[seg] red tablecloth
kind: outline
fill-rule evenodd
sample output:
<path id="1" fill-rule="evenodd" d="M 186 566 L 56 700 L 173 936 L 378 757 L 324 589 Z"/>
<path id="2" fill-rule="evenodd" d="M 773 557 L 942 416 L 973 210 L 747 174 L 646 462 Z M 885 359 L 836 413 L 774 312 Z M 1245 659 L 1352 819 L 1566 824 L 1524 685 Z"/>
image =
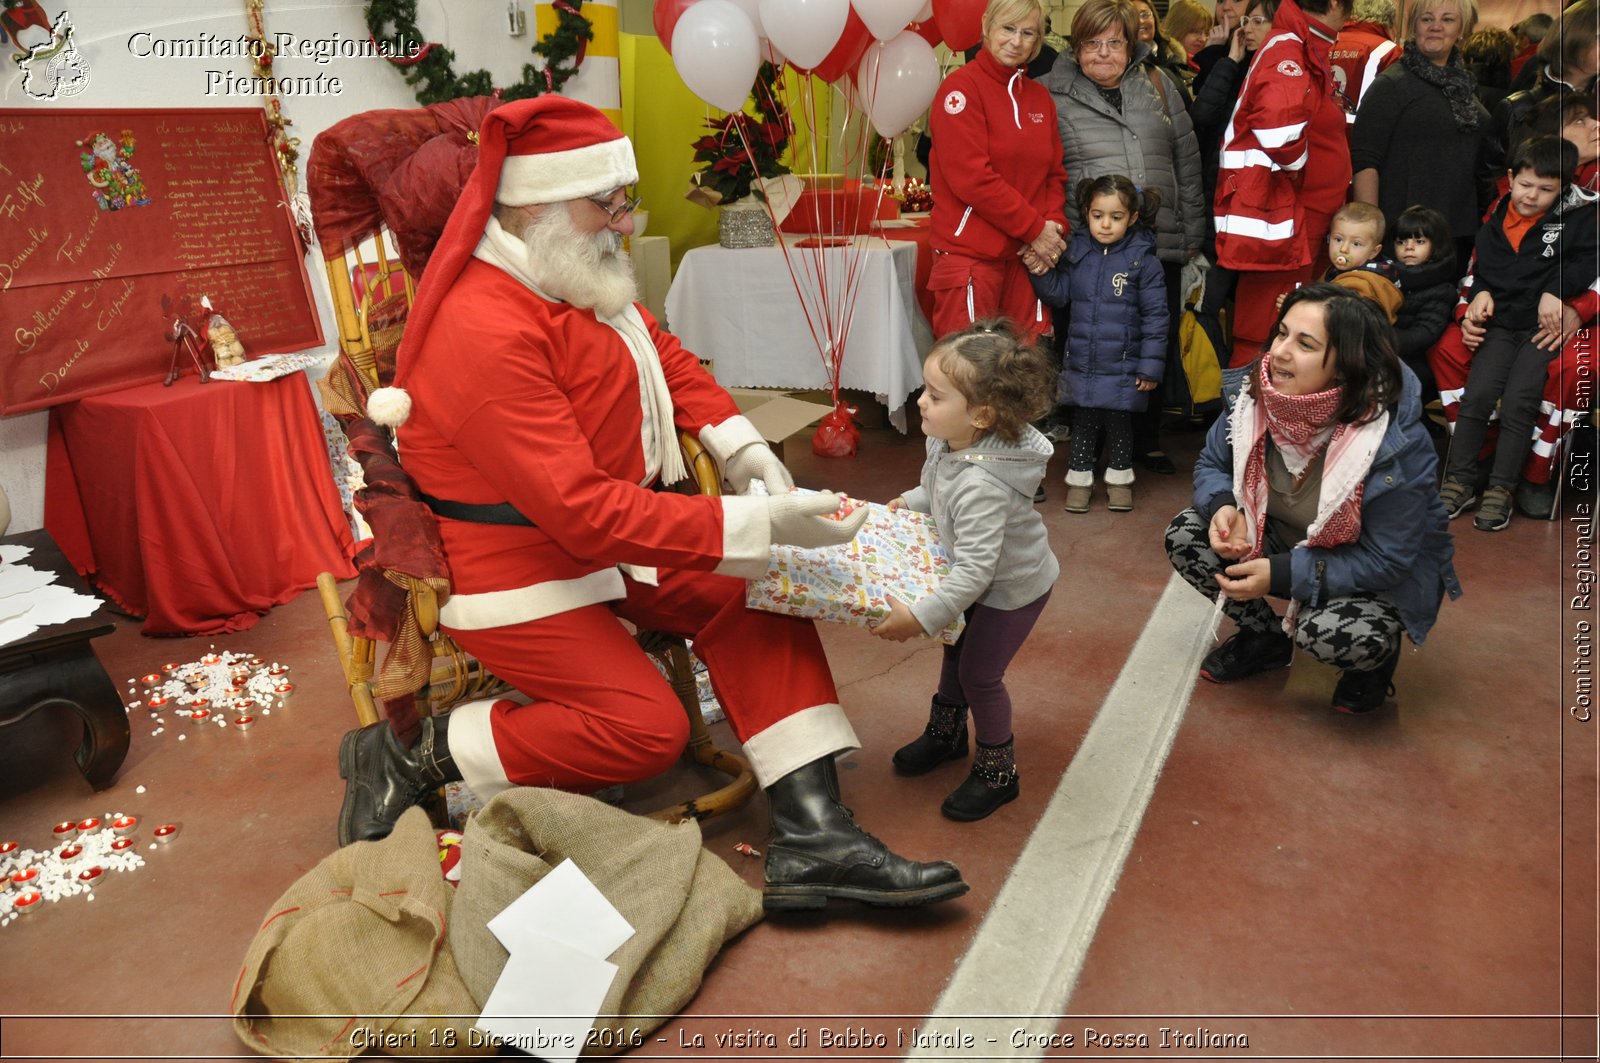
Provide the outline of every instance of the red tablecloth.
<path id="1" fill-rule="evenodd" d="M 320 421 L 302 373 L 263 383 L 213 381 L 202 386 L 195 376 L 185 376 L 170 388 L 155 383 L 51 408 L 45 524 L 74 566 L 129 613 L 144 617 L 146 635 L 216 634 L 247 629 L 266 611 L 313 585 L 320 571 L 351 577 L 353 540 L 331 474 Z"/>

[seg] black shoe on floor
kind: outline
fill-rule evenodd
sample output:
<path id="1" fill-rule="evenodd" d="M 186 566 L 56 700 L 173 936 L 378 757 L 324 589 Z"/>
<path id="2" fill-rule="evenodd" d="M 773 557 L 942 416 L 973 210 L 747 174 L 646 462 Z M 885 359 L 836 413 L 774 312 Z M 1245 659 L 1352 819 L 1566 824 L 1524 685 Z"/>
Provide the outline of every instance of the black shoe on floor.
<path id="1" fill-rule="evenodd" d="M 1291 662 L 1293 647 L 1291 639 L 1281 632 L 1259 633 L 1241 630 L 1221 645 L 1204 659 L 1200 672 L 1202 677 L 1216 683 L 1232 682 L 1266 670 L 1287 667 Z"/>
<path id="2" fill-rule="evenodd" d="M 1160 451 L 1154 451 L 1134 456 L 1134 462 L 1142 468 L 1154 473 L 1165 475 L 1175 474 L 1178 470 L 1168 455 Z"/>
<path id="3" fill-rule="evenodd" d="M 1377 669 L 1369 671 L 1356 671 L 1347 669 L 1342 671 L 1333 693 L 1332 706 L 1338 712 L 1351 715 L 1367 714 L 1381 708 L 1387 698 L 1396 692 L 1392 679 L 1398 663 L 1400 647 L 1398 641 L 1393 651 Z"/>

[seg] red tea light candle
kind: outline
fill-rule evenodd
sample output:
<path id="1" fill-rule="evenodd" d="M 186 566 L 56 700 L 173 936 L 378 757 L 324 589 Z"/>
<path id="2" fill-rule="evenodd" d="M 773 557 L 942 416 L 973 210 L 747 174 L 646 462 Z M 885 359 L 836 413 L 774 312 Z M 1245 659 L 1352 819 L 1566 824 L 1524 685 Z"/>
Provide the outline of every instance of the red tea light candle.
<path id="1" fill-rule="evenodd" d="M 254 724 L 256 719 L 253 715 L 243 715 L 235 718 L 233 722 L 235 727 L 241 731 L 249 730 Z"/>
<path id="2" fill-rule="evenodd" d="M 13 911 L 18 914 L 25 914 L 38 909 L 43 903 L 42 894 L 36 890 L 29 890 L 19 895 L 13 902 Z"/>
<path id="3" fill-rule="evenodd" d="M 63 862 L 70 862 L 75 860 L 84 853 L 82 845 L 68 845 L 59 850 L 57 854 L 58 858 Z"/>
<path id="4" fill-rule="evenodd" d="M 284 676 L 289 673 L 289 668 L 281 663 L 274 663 L 269 669 L 269 674 L 275 677 Z"/>
<path id="5" fill-rule="evenodd" d="M 39 875 L 38 868 L 24 868 L 13 872 L 9 875 L 9 880 L 12 885 L 18 887 L 29 887 L 37 882 Z"/>
<path id="6" fill-rule="evenodd" d="M 66 837 L 78 834 L 78 823 L 75 821 L 65 821 L 57 824 L 52 828 L 53 835 L 59 840 L 65 839 Z"/>
<path id="7" fill-rule="evenodd" d="M 215 653 L 210 653 L 203 655 L 200 659 L 201 663 L 209 665 L 219 663 L 221 659 L 219 655 Z"/>
<path id="8" fill-rule="evenodd" d="M 0 858 L 8 857 L 17 851 L 20 847 L 19 843 L 12 841 L 0 841 Z"/>
<path id="9" fill-rule="evenodd" d="M 194 707 L 191 713 L 190 718 L 195 721 L 201 721 L 205 720 L 211 716 L 210 710 L 204 707 Z"/>
<path id="10" fill-rule="evenodd" d="M 104 869 L 99 866 L 91 866 L 80 871 L 76 877 L 78 881 L 89 885 L 95 885 L 102 877 L 104 873 Z"/>
<path id="11" fill-rule="evenodd" d="M 168 842 L 178 831 L 178 826 L 175 824 L 165 824 L 159 826 L 154 829 L 153 834 L 157 841 L 164 843 Z"/>
<path id="12" fill-rule="evenodd" d="M 274 686 L 274 691 L 280 699 L 286 702 L 290 697 L 295 689 L 293 683 L 281 682 Z"/>
<path id="13" fill-rule="evenodd" d="M 233 712 L 237 714 L 249 714 L 254 713 L 256 706 L 254 699 L 244 698 L 233 701 L 231 707 Z"/>
<path id="14" fill-rule="evenodd" d="M 114 833 L 120 836 L 125 836 L 132 833 L 136 829 L 138 822 L 138 818 L 130 815 L 117 817 L 111 821 L 110 826 Z"/>
<path id="15" fill-rule="evenodd" d="M 143 676 L 140 681 L 147 686 L 153 686 L 162 683 L 165 678 L 162 674 L 151 673 Z"/>
<path id="16" fill-rule="evenodd" d="M 77 829 L 80 834 L 90 834 L 100 829 L 102 822 L 99 817 L 91 817 L 80 821 L 77 825 Z"/>
<path id="17" fill-rule="evenodd" d="M 170 662 L 162 664 L 162 671 L 169 674 L 179 669 L 181 665 L 175 662 Z"/>
<path id="18" fill-rule="evenodd" d="M 152 711 L 158 711 L 167 708 L 171 702 L 167 697 L 157 694 L 152 694 L 147 701 L 148 708 Z"/>
<path id="19" fill-rule="evenodd" d="M 120 837 L 111 842 L 110 848 L 113 853 L 118 853 L 123 852 L 132 847 L 136 844 L 136 840 L 131 837 Z"/>

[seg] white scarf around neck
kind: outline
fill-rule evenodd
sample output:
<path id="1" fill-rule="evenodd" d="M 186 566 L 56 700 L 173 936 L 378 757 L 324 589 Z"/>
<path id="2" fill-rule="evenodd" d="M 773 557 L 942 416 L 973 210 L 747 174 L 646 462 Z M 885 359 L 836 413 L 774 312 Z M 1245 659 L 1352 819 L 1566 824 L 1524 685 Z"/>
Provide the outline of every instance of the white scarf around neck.
<path id="1" fill-rule="evenodd" d="M 670 392 L 650 333 L 635 305 L 631 302 L 621 313 L 609 318 L 595 311 L 595 319 L 616 331 L 630 350 L 638 371 L 642 411 L 642 444 L 646 468 L 645 483 L 658 473 L 662 484 L 670 485 L 684 479 L 687 474 L 677 442 L 677 431 L 673 421 Z M 564 301 L 541 289 L 529 275 L 526 264 L 527 244 L 503 230 L 497 219 L 491 217 L 474 253 L 475 257 L 504 271 L 546 300 L 559 303 Z"/>

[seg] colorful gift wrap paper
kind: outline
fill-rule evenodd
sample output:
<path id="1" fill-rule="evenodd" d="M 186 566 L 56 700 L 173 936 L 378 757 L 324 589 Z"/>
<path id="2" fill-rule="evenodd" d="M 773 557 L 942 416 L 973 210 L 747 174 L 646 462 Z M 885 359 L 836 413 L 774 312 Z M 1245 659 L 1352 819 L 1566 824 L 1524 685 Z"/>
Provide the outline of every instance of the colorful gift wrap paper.
<path id="1" fill-rule="evenodd" d="M 850 499 L 845 508 L 867 507 L 869 514 L 856 538 L 844 545 L 813 549 L 774 544 L 767 574 L 748 583 L 747 606 L 760 610 L 832 622 L 868 627 L 888 616 L 887 597 L 892 596 L 909 605 L 930 593 L 949 572 L 950 560 L 931 515 L 903 509 L 893 513 L 883 504 Z M 959 636 L 965 621 L 960 617 L 934 635 L 942 643 L 953 644 Z"/>

